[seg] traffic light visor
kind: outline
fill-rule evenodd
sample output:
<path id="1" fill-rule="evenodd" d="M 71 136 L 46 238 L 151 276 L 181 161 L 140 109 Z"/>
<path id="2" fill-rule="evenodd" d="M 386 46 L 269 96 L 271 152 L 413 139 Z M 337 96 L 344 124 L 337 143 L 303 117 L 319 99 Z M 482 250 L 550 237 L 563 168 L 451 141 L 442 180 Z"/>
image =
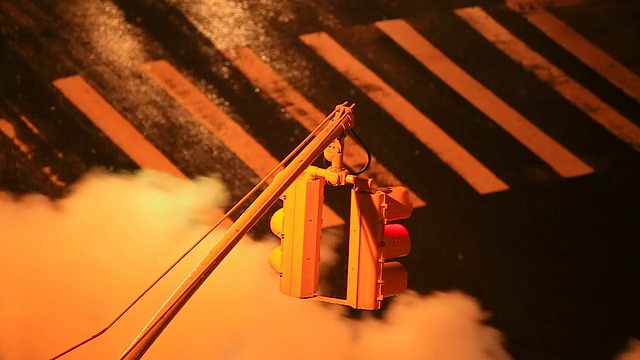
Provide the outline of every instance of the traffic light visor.
<path id="1" fill-rule="evenodd" d="M 385 297 L 393 296 L 397 295 L 406 289 L 408 285 L 408 274 L 403 265 L 398 262 L 388 262 L 383 264 L 381 294 Z"/>
<path id="2" fill-rule="evenodd" d="M 403 219 L 410 217 L 413 211 L 413 206 L 407 189 L 401 186 L 392 187 L 381 189 L 379 189 L 385 193 L 385 200 L 386 206 L 385 219 L 388 221 Z"/>

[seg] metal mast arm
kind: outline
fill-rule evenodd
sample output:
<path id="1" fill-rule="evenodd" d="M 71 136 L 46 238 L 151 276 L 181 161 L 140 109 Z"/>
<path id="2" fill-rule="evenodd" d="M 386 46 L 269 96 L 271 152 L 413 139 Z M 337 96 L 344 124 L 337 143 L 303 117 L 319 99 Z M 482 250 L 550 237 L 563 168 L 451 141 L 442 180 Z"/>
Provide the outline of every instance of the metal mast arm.
<path id="1" fill-rule="evenodd" d="M 338 105 L 332 119 L 327 122 L 324 128 L 291 162 L 239 217 L 216 244 L 187 277 L 158 311 L 124 353 L 120 359 L 140 359 L 166 327 L 219 264 L 239 241 L 257 222 L 279 198 L 282 194 L 327 147 L 346 130 L 353 126 L 352 106 Z"/>

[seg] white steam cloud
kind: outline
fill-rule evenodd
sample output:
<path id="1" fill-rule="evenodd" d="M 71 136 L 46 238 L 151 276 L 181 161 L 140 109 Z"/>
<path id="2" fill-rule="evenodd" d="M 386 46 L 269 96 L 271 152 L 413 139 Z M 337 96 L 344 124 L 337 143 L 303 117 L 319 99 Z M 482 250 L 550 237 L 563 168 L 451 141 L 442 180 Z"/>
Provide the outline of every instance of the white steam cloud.
<path id="1" fill-rule="evenodd" d="M 636 339 L 630 339 L 628 342 L 626 349 L 625 349 L 615 357 L 615 360 L 640 360 L 640 340 Z"/>
<path id="2" fill-rule="evenodd" d="M 0 359 L 48 359 L 103 328 L 143 289 L 209 228 L 209 212 L 226 200 L 222 186 L 213 179 L 182 180 L 144 171 L 134 175 L 92 174 L 76 185 L 72 195 L 56 202 L 37 195 L 15 199 L 7 194 L 0 194 Z M 279 293 L 277 278 L 267 265 L 267 255 L 274 246 L 273 241 L 255 242 L 245 238 L 215 271 L 144 356 L 149 359 L 390 359 L 511 359 L 503 347 L 501 333 L 483 323 L 487 316 L 473 298 L 458 292 L 422 296 L 408 292 L 397 299 L 382 319 L 353 320 L 345 318 L 341 307 L 287 297 Z M 136 307 L 104 335 L 64 357 L 68 359 L 113 359 L 119 356 L 178 284 L 210 248 L 217 236 L 212 235 Z"/>

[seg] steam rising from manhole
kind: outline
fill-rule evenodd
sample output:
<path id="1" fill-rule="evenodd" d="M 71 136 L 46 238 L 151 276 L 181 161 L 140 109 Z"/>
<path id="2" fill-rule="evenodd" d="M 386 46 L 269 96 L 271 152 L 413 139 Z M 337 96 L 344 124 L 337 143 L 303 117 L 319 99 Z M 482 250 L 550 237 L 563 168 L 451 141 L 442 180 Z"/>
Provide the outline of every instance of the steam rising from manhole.
<path id="1" fill-rule="evenodd" d="M 225 202 L 226 195 L 220 183 L 213 179 L 182 180 L 159 174 L 142 171 L 136 174 L 119 175 L 100 173 L 90 174 L 75 186 L 75 191 L 67 198 L 54 202 L 37 194 L 18 199 L 0 193 L 0 290 L 0 359 L 44 359 L 49 358 L 102 329 L 143 289 L 209 228 L 209 211 Z M 458 292 L 422 296 L 411 293 L 402 294 L 387 311 L 383 320 L 371 319 L 352 320 L 344 318 L 344 308 L 282 296 L 278 290 L 278 280 L 267 264 L 267 256 L 276 244 L 268 241 L 255 242 L 245 238 L 229 255 L 145 355 L 149 359 L 268 359 L 383 359 L 392 357 L 404 359 L 511 359 L 503 347 L 500 332 L 482 323 L 487 317 L 473 298 Z M 216 235 L 212 235 L 136 307 L 103 336 L 68 355 L 65 359 L 113 359 L 119 356 L 178 284 L 216 241 Z"/>

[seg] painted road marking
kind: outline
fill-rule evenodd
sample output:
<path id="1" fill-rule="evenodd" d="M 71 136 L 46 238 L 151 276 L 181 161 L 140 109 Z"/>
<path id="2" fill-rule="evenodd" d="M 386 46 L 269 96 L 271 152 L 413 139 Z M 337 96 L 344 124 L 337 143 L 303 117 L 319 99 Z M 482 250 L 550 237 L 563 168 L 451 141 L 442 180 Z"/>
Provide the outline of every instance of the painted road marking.
<path id="1" fill-rule="evenodd" d="M 498 23 L 479 7 L 470 7 L 455 10 L 456 14 L 502 51 L 550 86 L 601 125 L 640 152 L 640 128 L 613 109 L 562 71 L 526 45 Z"/>
<path id="2" fill-rule="evenodd" d="M 156 148 L 128 121 L 115 109 L 80 76 L 72 76 L 56 80 L 52 83 L 82 112 L 105 134 L 137 164 L 142 168 L 152 169 L 173 175 L 177 177 L 187 178 L 182 172 Z"/>
<path id="3" fill-rule="evenodd" d="M 629 70 L 601 49 L 590 42 L 578 32 L 545 10 L 540 9 L 529 13 L 522 14 L 527 20 L 564 48 L 616 86 L 622 90 L 637 101 L 640 101 L 640 77 L 633 72 Z M 511 8 L 518 11 L 518 8 Z"/>
<path id="4" fill-rule="evenodd" d="M 33 159 L 33 154 L 31 148 L 18 138 L 14 126 L 8 120 L 4 119 L 0 119 L 0 131 L 6 135 L 10 139 L 11 139 L 15 146 L 30 159 Z"/>
<path id="5" fill-rule="evenodd" d="M 458 66 L 419 33 L 404 20 L 390 20 L 375 23 L 379 28 L 438 77 L 473 105 L 553 168 L 557 172 L 564 177 L 573 177 L 592 173 L 593 169 L 578 158 L 516 111 Z"/>
<path id="6" fill-rule="evenodd" d="M 21 114 L 20 119 L 26 124 L 33 134 L 37 135 L 40 139 L 48 143 L 46 139 L 36 126 L 25 116 Z M 60 151 L 56 149 L 52 149 L 54 150 L 57 157 L 61 159 L 64 158 L 64 154 Z"/>
<path id="7" fill-rule="evenodd" d="M 52 83 L 90 120 L 140 167 L 150 169 L 169 174 L 181 178 L 187 178 L 182 172 L 153 145 L 128 121 L 115 109 L 80 76 L 72 76 L 56 80 Z M 225 213 L 220 209 L 214 209 L 211 217 L 215 220 L 222 218 Z M 228 228 L 232 223 L 231 219 L 226 219 L 221 225 Z"/>
<path id="8" fill-rule="evenodd" d="M 313 131 L 326 116 L 278 74 L 257 55 L 250 49 L 246 47 L 241 47 L 235 49 L 224 51 L 225 56 L 254 84 L 278 103 L 297 121 L 309 131 Z M 347 166 L 357 170 L 365 166 L 367 159 L 366 151 L 355 141 L 350 137 L 345 138 L 344 161 Z M 368 176 L 375 178 L 379 185 L 403 185 L 400 181 L 387 169 L 372 156 L 370 168 L 364 173 Z M 409 190 L 412 203 L 415 208 L 426 206 L 425 201 Z"/>
<path id="9" fill-rule="evenodd" d="M 0 131 L 13 142 L 16 147 L 30 160 L 34 159 L 33 151 L 26 143 L 19 139 L 12 123 L 5 119 L 0 118 Z M 48 177 L 51 182 L 57 186 L 61 187 L 65 187 L 67 184 L 59 179 L 57 174 L 55 174 L 49 165 L 41 168 L 41 171 Z M 30 129 L 32 130 L 36 129 L 36 134 L 39 134 L 36 127 Z M 33 126 L 30 122 L 27 123 Z"/>
<path id="10" fill-rule="evenodd" d="M 574 6 L 581 5 L 594 0 L 505 0 L 507 6 L 515 8 L 530 9 L 535 9 L 543 7 L 552 7 L 556 8 Z"/>
<path id="11" fill-rule="evenodd" d="M 77 75 L 56 80 L 53 83 L 74 105 L 110 139 L 141 168 L 150 169 L 169 174 L 186 180 L 186 176 L 132 125 L 80 76 Z M 224 212 L 220 209 L 213 209 L 212 219 L 216 221 L 224 216 Z M 231 219 L 227 219 L 222 223 L 222 227 L 229 227 L 232 223 Z"/>
<path id="12" fill-rule="evenodd" d="M 477 191 L 482 194 L 505 190 L 510 188 L 433 122 L 393 89 L 374 73 L 360 62 L 326 33 L 320 32 L 300 36 L 301 40 L 374 101 L 393 117 L 419 140 L 430 149 L 472 186 Z"/>
<path id="13" fill-rule="evenodd" d="M 212 101 L 183 75 L 169 63 L 163 60 L 145 63 L 141 66 L 142 70 L 221 141 L 261 178 L 265 177 L 279 162 L 263 147 L 237 123 L 226 114 Z M 323 227 L 343 225 L 344 221 L 332 210 L 324 204 L 323 215 Z"/>

